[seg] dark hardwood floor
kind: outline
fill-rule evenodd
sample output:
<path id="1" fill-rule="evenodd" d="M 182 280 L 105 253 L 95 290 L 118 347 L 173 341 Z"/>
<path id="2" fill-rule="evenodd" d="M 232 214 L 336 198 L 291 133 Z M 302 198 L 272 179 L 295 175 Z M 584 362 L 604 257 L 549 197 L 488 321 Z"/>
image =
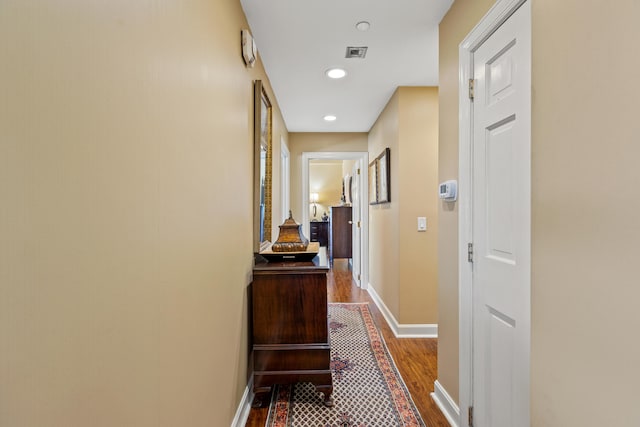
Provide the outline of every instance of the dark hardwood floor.
<path id="1" fill-rule="evenodd" d="M 437 378 L 437 339 L 428 339 L 396 338 L 379 310 L 367 292 L 360 289 L 353 283 L 350 270 L 346 259 L 336 259 L 328 276 L 328 302 L 368 302 L 370 310 L 378 327 L 382 333 L 388 348 L 427 427 L 449 427 L 449 424 L 429 395 L 433 390 L 434 382 Z M 268 413 L 268 407 L 263 408 L 252 408 L 245 427 L 264 427 Z"/>

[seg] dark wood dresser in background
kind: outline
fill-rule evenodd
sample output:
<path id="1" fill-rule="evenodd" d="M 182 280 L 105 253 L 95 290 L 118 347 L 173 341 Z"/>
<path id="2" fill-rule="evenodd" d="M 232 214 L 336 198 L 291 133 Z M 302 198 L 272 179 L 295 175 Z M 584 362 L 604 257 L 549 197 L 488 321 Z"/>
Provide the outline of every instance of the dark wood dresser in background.
<path id="1" fill-rule="evenodd" d="M 330 248 L 332 258 L 352 258 L 352 206 L 335 206 L 331 208 L 331 228 L 330 236 L 331 250 Z"/>
<path id="2" fill-rule="evenodd" d="M 253 389 L 256 394 L 255 407 L 269 402 L 270 396 L 265 394 L 276 384 L 287 384 L 299 382 L 309 382 L 315 385 L 317 390 L 324 394 L 325 405 L 332 406 L 331 396 L 333 389 L 330 365 L 330 347 L 328 321 L 327 290 L 327 273 L 329 269 L 325 249 L 320 249 L 321 253 L 311 261 L 292 261 L 261 263 L 256 263 L 253 270 L 252 295 L 252 315 Z"/>
<path id="3" fill-rule="evenodd" d="M 329 221 L 310 221 L 310 236 L 309 240 L 312 242 L 319 242 L 321 247 L 327 247 L 329 240 Z"/>

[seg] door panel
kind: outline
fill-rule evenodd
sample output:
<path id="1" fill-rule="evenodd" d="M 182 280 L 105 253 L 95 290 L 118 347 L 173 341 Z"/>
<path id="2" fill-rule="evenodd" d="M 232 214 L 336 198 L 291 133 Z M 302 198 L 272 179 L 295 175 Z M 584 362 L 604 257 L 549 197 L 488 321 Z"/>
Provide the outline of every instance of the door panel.
<path id="1" fill-rule="evenodd" d="M 512 120 L 488 130 L 485 137 L 486 145 L 485 159 L 486 158 L 487 187 L 492 190 L 486 194 L 487 214 L 486 234 L 488 255 L 500 262 L 513 263 L 514 241 L 514 222 L 512 217 L 513 183 L 510 179 L 503 178 L 513 176 L 513 150 L 512 143 L 515 117 L 511 116 Z"/>
<path id="2" fill-rule="evenodd" d="M 529 427 L 530 269 L 530 84 L 530 33 L 529 2 L 526 2 L 477 49 L 473 56 L 476 98 L 473 103 L 473 225 L 474 260 L 473 267 L 473 392 L 474 425 L 478 427 Z"/>
<path id="3" fill-rule="evenodd" d="M 516 328 L 514 320 L 506 317 L 500 312 L 488 307 L 488 337 L 489 346 L 488 351 L 489 355 L 487 359 L 490 366 L 484 367 L 491 375 L 487 382 L 487 395 L 491 396 L 489 412 L 491 419 L 487 425 L 504 426 L 517 425 L 512 423 L 513 417 L 513 405 L 512 398 L 514 394 L 512 377 L 513 377 L 514 354 L 512 350 L 515 345 Z"/>

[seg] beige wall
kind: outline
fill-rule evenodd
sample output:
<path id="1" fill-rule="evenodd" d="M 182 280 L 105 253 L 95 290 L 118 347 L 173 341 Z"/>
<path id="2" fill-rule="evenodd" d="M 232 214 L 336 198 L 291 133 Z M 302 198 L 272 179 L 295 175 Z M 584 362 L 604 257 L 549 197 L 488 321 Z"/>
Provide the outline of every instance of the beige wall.
<path id="1" fill-rule="evenodd" d="M 342 175 L 344 176 L 353 174 L 353 169 L 356 163 L 356 160 L 344 160 L 342 163 Z"/>
<path id="2" fill-rule="evenodd" d="M 640 205 L 640 193 L 635 183 L 640 182 L 640 172 L 635 161 L 640 155 L 637 137 L 640 133 L 640 122 L 635 118 L 640 89 L 629 82 L 630 71 L 640 67 L 635 41 L 640 37 L 637 20 L 640 15 L 640 4 L 633 0 L 618 1 L 614 9 L 604 2 L 594 2 L 537 0 L 532 2 L 533 46 L 532 95 L 532 260 L 531 425 L 542 427 L 574 427 L 611 425 L 640 426 L 640 415 L 635 408 L 638 394 L 640 345 L 635 338 L 640 320 L 636 303 L 640 297 L 635 261 L 640 233 L 637 216 Z M 458 111 L 457 98 L 458 44 L 494 2 L 457 0 L 440 26 L 440 180 L 457 177 Z M 439 380 L 454 399 L 458 400 L 457 269 L 457 212 L 441 209 L 439 261 L 440 299 Z M 621 184 L 622 191 L 610 191 L 614 184 Z"/>
<path id="3" fill-rule="evenodd" d="M 640 412 L 637 408 L 640 378 L 640 343 L 638 339 L 640 290 L 637 265 L 639 251 L 640 171 L 637 160 L 640 156 L 640 122 L 637 117 L 640 88 L 632 82 L 634 71 L 640 68 L 637 42 L 640 38 L 640 3 L 635 0 L 619 0 L 613 5 L 603 2 L 537 0 L 532 2 L 533 47 L 532 94 L 532 367 L 532 426 L 587 427 L 609 425 L 632 427 L 640 425 Z"/>
<path id="4" fill-rule="evenodd" d="M 302 212 L 300 211 L 302 204 L 301 198 L 302 188 L 302 153 L 307 152 L 367 152 L 367 133 L 293 133 L 289 133 L 288 147 L 290 151 L 291 197 L 290 204 L 293 215 L 296 220 L 300 223 L 302 216 Z"/>
<path id="5" fill-rule="evenodd" d="M 1 383 L 0 416 L 1 426 L 229 426 L 247 382 L 247 292 L 252 260 L 252 79 L 266 78 L 261 66 L 247 71 L 240 56 L 240 29 L 248 26 L 238 1 L 78 2 L 4 0 L 0 5 L 0 232 L 0 370 Z M 274 166 L 278 169 L 280 135 L 286 134 L 280 113 L 276 111 Z"/>
<path id="6" fill-rule="evenodd" d="M 399 165 L 399 92 L 396 90 L 369 133 L 369 161 L 372 162 L 386 146 L 390 148 L 391 175 L 390 184 L 390 191 L 391 203 L 369 206 L 369 284 L 381 298 L 397 320 L 400 315 L 399 266 L 400 244 L 399 233 L 399 201 L 398 194 L 399 182 L 397 178 L 400 172 Z"/>
<path id="7" fill-rule="evenodd" d="M 439 41 L 439 182 L 458 178 L 458 45 L 495 2 L 491 0 L 456 0 L 440 24 Z M 458 213 L 457 204 L 439 202 L 438 275 L 439 288 L 438 293 L 439 316 L 438 323 L 439 332 L 438 351 L 438 380 L 456 402 L 459 398 L 458 369 L 459 350 L 458 293 Z"/>
<path id="8" fill-rule="evenodd" d="M 438 149 L 438 88 L 412 87 L 402 87 L 397 90 L 372 128 L 369 137 L 369 156 L 372 161 L 388 146 L 391 152 L 391 203 L 369 206 L 369 247 L 370 283 L 400 324 L 436 324 L 438 318 L 437 295 L 437 241 L 438 219 L 437 209 Z M 417 216 L 427 216 L 428 228 L 426 232 L 417 232 Z"/>

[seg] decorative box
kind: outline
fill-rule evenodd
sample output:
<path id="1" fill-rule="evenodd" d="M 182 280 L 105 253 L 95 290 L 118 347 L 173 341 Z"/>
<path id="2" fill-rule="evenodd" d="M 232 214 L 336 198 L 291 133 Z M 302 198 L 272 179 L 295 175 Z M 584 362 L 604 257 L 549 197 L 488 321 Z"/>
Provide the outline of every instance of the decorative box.
<path id="1" fill-rule="evenodd" d="M 295 222 L 290 211 L 290 216 L 283 224 L 279 226 L 280 230 L 278 238 L 275 243 L 272 244 L 271 251 L 276 252 L 301 252 L 306 251 L 309 241 L 302 233 L 302 225 Z"/>

